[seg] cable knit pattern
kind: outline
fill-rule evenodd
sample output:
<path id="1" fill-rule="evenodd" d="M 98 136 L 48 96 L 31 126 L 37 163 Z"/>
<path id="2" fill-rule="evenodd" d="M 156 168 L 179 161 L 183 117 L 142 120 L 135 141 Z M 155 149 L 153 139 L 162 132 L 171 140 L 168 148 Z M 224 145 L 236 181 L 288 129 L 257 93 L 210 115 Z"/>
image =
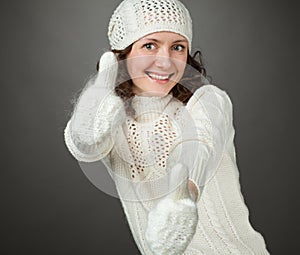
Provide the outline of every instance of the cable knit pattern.
<path id="1" fill-rule="evenodd" d="M 197 231 L 189 247 L 200 250 L 206 255 L 225 254 L 245 254 L 249 255 L 264 254 L 269 254 L 265 247 L 264 240 L 260 234 L 253 230 L 249 222 L 247 206 L 246 208 L 241 194 L 236 172 L 237 168 L 230 158 L 229 153 L 225 152 L 223 156 L 218 170 L 216 174 L 205 187 L 202 192 L 201 198 L 198 204 L 199 215 L 199 219 Z"/>
<path id="2" fill-rule="evenodd" d="M 228 235 L 225 231 L 225 229 L 222 225 L 215 210 L 215 208 L 214 204 L 209 195 L 207 192 L 203 192 L 203 203 L 208 215 L 209 221 L 216 234 L 224 244 L 226 248 L 224 252 L 223 248 L 220 254 L 234 254 L 238 255 L 239 253 L 238 249 L 232 244 Z"/>
<path id="3" fill-rule="evenodd" d="M 269 255 L 263 237 L 253 229 L 249 221 L 249 213 L 240 190 L 238 169 L 235 160 L 235 154 L 233 141 L 234 131 L 232 124 L 232 106 L 229 98 L 225 92 L 212 85 L 205 85 L 196 91 L 186 106 L 169 96 L 161 98 L 134 97 L 131 104 L 134 111 L 133 115 L 127 116 L 125 121 L 121 128 L 116 132 L 115 143 L 103 143 L 107 137 L 101 137 L 99 141 L 103 147 L 97 158 L 109 163 L 116 176 L 122 176 L 127 182 L 122 187 L 116 182 L 122 205 L 135 241 L 142 255 L 171 254 L 194 255 L 224 255 L 228 254 L 251 255 Z M 181 208 L 178 202 L 170 201 L 164 204 L 162 196 L 167 189 L 164 183 L 164 177 L 172 165 L 178 163 L 187 165 L 190 179 L 195 183 L 200 193 L 198 200 L 195 204 Z M 91 161 L 90 155 L 76 153 L 76 143 L 72 148 L 72 137 L 68 136 L 66 127 L 66 142 L 71 152 L 80 160 Z M 187 247 L 182 246 L 178 235 L 182 234 L 186 239 L 191 239 Z M 194 235 L 189 233 L 188 224 L 197 226 Z M 187 151 L 179 150 L 191 141 L 192 148 Z M 193 215 L 198 211 L 197 225 L 193 216 L 188 219 L 183 215 Z M 103 132 L 105 126 L 101 127 L 102 121 L 99 121 L 98 132 Z M 184 132 L 186 130 L 188 139 L 182 139 Z M 178 242 L 170 242 L 177 238 Z M 102 111 L 104 121 L 105 111 Z M 109 141 L 114 141 L 110 136 Z"/>

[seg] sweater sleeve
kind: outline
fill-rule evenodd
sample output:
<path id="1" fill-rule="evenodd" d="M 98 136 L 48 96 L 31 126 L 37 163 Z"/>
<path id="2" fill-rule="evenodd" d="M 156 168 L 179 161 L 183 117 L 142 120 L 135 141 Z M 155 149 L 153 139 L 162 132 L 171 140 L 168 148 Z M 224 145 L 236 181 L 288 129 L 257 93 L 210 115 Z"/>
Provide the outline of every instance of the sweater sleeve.
<path id="1" fill-rule="evenodd" d="M 64 132 L 65 143 L 70 152 L 78 161 L 91 162 L 99 160 L 105 157 L 109 153 L 113 146 L 114 142 L 114 134 L 126 116 L 122 99 L 111 92 L 104 97 L 97 96 L 93 90 L 93 88 L 88 88 L 81 96 L 72 116 L 68 122 Z"/>
<path id="2" fill-rule="evenodd" d="M 232 122 L 232 106 L 231 101 L 226 92 L 212 85 L 206 85 L 199 88 L 194 94 L 187 104 L 186 108 L 192 119 L 196 134 L 197 139 L 190 143 L 193 149 L 193 157 L 183 157 L 193 162 L 193 166 L 188 169 L 190 169 L 189 176 L 190 180 L 195 184 L 198 189 L 206 184 L 213 177 L 217 170 L 222 156 L 228 141 L 233 139 L 234 133 Z"/>

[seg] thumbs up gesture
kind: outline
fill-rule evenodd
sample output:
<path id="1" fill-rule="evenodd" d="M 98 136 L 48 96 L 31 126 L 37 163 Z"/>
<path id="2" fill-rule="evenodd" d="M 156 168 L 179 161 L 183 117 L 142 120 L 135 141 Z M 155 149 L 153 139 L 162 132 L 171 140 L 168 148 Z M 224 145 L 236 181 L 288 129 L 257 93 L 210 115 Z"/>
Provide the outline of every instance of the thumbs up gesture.
<path id="1" fill-rule="evenodd" d="M 155 208 L 150 211 L 148 215 L 148 222 L 146 232 L 145 234 L 146 240 L 150 248 L 155 255 L 181 255 L 185 250 L 195 234 L 198 220 L 198 216 L 197 207 L 190 195 L 190 192 L 188 186 L 188 170 L 181 164 L 176 164 L 170 171 L 168 184 L 170 193 L 157 204 Z"/>
<path id="2" fill-rule="evenodd" d="M 65 135 L 66 144 L 73 155 L 79 160 L 88 162 L 98 160 L 104 157 L 111 149 L 113 145 L 113 133 L 116 129 L 116 125 L 119 125 L 125 118 L 125 113 L 123 101 L 120 97 L 116 95 L 114 91 L 116 84 L 116 80 L 118 72 L 118 62 L 113 52 L 106 52 L 100 57 L 99 70 L 95 77 L 89 80 L 89 81 L 83 90 L 77 102 L 70 120 L 66 128 Z"/>

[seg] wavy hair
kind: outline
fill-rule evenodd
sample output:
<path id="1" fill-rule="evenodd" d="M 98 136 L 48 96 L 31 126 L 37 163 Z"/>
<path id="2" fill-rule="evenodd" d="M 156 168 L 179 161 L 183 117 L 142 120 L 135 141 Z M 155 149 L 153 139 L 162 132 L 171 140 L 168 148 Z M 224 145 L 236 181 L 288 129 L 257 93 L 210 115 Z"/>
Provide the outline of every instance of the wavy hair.
<path id="1" fill-rule="evenodd" d="M 201 53 L 198 49 L 192 56 L 188 53 L 187 64 L 183 76 L 179 82 L 173 87 L 169 93 L 172 93 L 173 96 L 185 104 L 186 104 L 196 90 L 200 87 L 205 83 L 207 77 L 206 70 L 203 63 L 203 58 Z M 133 86 L 133 83 L 127 70 L 126 63 L 126 59 L 132 48 L 132 44 L 123 50 L 111 50 L 116 54 L 118 62 L 120 62 L 118 72 L 116 83 L 115 93 L 119 96 L 125 101 L 135 95 L 132 90 Z M 99 68 L 99 61 L 97 64 L 97 71 Z M 199 60 L 195 59 L 198 57 Z"/>

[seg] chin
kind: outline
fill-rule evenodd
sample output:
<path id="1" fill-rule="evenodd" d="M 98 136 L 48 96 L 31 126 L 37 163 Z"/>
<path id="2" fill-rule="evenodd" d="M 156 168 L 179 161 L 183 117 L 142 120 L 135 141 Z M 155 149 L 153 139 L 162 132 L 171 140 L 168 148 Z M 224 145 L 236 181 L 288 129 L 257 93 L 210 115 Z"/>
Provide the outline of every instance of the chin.
<path id="1" fill-rule="evenodd" d="M 135 85 L 133 89 L 133 91 L 135 95 L 148 96 L 164 96 L 168 94 L 175 85 L 171 84 L 164 84 L 156 82 L 151 81 L 153 82 L 145 81 L 147 82 L 136 81 L 132 80 Z"/>

